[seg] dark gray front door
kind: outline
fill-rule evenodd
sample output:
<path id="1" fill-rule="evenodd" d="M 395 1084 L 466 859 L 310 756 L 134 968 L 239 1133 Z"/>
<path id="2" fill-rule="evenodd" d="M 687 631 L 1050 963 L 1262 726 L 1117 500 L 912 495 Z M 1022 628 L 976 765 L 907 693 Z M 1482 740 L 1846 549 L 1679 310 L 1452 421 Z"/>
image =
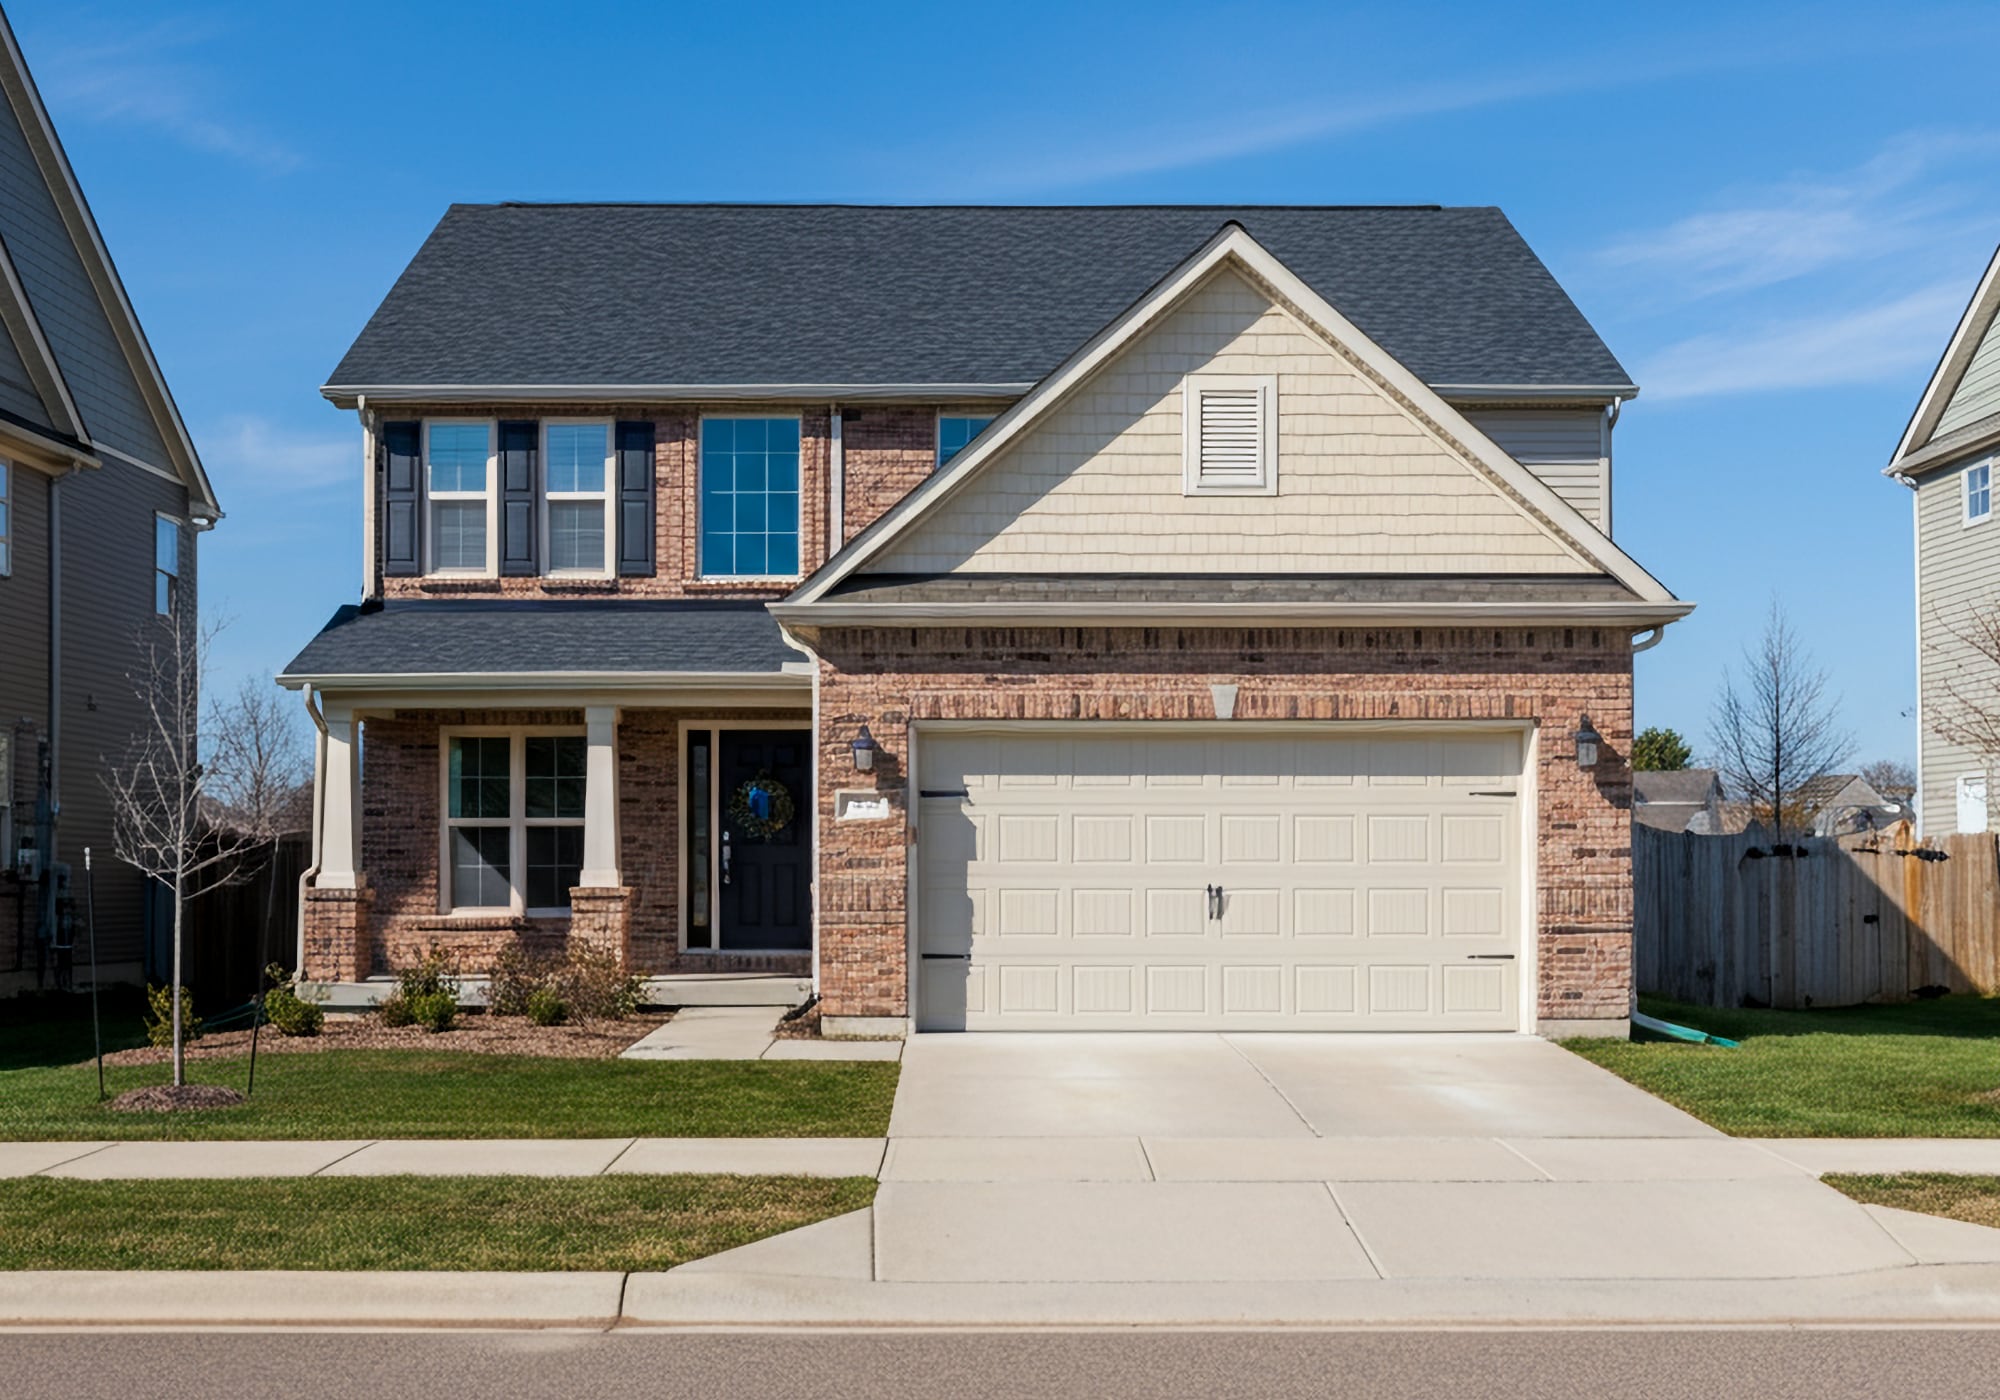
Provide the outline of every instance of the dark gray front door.
<path id="1" fill-rule="evenodd" d="M 718 733 L 721 854 L 720 948 L 732 951 L 803 950 L 811 947 L 809 884 L 813 803 L 811 780 L 810 730 L 723 730 Z M 775 797 L 780 788 L 790 798 L 790 817 L 772 829 L 783 805 Z"/>

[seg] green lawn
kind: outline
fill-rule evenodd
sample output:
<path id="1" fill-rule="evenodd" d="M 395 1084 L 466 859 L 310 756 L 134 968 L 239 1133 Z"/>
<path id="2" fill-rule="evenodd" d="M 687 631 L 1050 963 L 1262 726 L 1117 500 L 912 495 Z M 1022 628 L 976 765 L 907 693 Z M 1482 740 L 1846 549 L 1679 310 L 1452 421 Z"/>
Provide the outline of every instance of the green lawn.
<path id="1" fill-rule="evenodd" d="M 254 1098 L 244 1107 L 174 1115 L 113 1113 L 98 1102 L 94 1064 L 88 1022 L 60 1015 L 7 1017 L 0 1009 L 0 1140 L 93 1139 L 287 1139 L 385 1137 L 539 1138 L 649 1136 L 879 1136 L 885 1132 L 899 1071 L 895 1063 L 578 1060 L 441 1051 L 361 1050 L 259 1057 Z M 191 1061 L 190 1079 L 244 1088 L 247 1059 Z M 109 1093 L 169 1080 L 166 1065 L 109 1069 Z M 128 1027 L 109 1048 L 136 1043 Z"/>
<path id="2" fill-rule="evenodd" d="M 2000 1137 L 2000 998 L 1954 997 L 1902 1005 L 1802 1011 L 1715 1010 L 1642 999 L 1640 1008 L 1654 1016 L 1742 1041 L 1739 1050 L 1684 1044 L 1588 1040 L 1566 1041 L 1568 1048 L 1730 1134 L 1752 1137 Z"/>
<path id="3" fill-rule="evenodd" d="M 2000 1177 L 1933 1173 L 1913 1173 L 1896 1175 L 1828 1175 L 1821 1180 L 1858 1201 L 1946 1217 L 1988 1227 L 2000 1227 Z"/>
<path id="4" fill-rule="evenodd" d="M 659 1270 L 867 1206 L 876 1190 L 873 1179 L 696 1175 L 586 1177 L 582 1178 L 430 1177 L 95 1181 L 36 1178 L 0 1181 L 0 1269 L 617 1270 Z"/>

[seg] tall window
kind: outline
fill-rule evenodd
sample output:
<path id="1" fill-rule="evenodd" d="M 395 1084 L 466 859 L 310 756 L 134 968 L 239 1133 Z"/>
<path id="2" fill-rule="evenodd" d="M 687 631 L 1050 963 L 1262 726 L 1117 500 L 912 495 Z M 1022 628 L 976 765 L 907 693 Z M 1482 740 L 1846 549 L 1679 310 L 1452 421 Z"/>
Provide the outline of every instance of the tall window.
<path id="1" fill-rule="evenodd" d="M 0 459 L 0 577 L 11 575 L 11 497 L 12 469 L 10 463 Z"/>
<path id="2" fill-rule="evenodd" d="M 485 422 L 432 422 L 427 425 L 425 456 L 426 485 L 430 522 L 430 569 L 434 572 L 491 573 L 489 546 L 491 433 Z"/>
<path id="3" fill-rule="evenodd" d="M 941 417 L 938 423 L 938 442 L 937 465 L 942 467 L 984 430 L 993 420 L 989 417 Z"/>
<path id="4" fill-rule="evenodd" d="M 1964 474 L 1964 520 L 1966 524 L 1976 523 L 1988 519 L 1992 513 L 1992 462 L 1985 462 L 1968 468 Z"/>
<path id="5" fill-rule="evenodd" d="M 178 521 L 163 516 L 156 516 L 155 603 L 157 616 L 171 618 L 177 612 L 181 556 L 181 527 Z"/>
<path id="6" fill-rule="evenodd" d="M 610 423 L 548 423 L 544 430 L 547 567 L 550 572 L 603 573 L 607 567 L 608 483 L 612 480 Z"/>
<path id="7" fill-rule="evenodd" d="M 446 796 L 445 837 L 449 907 L 456 909 L 509 909 L 539 914 L 566 911 L 581 873 L 585 806 L 586 739 L 579 734 L 450 735 L 446 742 Z"/>
<path id="8" fill-rule="evenodd" d="M 796 578 L 800 564 L 800 432 L 797 418 L 704 419 L 701 428 L 700 498 L 701 572 L 705 577 Z"/>

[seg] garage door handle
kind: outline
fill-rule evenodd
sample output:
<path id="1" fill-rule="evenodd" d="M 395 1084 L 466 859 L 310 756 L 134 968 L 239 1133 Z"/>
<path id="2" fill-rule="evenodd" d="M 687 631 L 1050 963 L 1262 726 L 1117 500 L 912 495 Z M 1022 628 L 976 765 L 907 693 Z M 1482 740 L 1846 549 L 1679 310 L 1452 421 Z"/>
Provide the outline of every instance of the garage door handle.
<path id="1" fill-rule="evenodd" d="M 967 953 L 954 954 L 950 953 L 927 953 L 920 953 L 921 960 L 970 960 L 971 955 Z"/>
<path id="2" fill-rule="evenodd" d="M 1205 887 L 1207 895 L 1208 907 L 1208 917 L 1212 920 L 1219 920 L 1222 916 L 1222 909 L 1224 894 L 1222 886 L 1212 884 Z"/>
<path id="3" fill-rule="evenodd" d="M 1512 954 L 1484 954 L 1480 955 L 1467 955 L 1467 960 L 1514 960 L 1516 955 Z"/>

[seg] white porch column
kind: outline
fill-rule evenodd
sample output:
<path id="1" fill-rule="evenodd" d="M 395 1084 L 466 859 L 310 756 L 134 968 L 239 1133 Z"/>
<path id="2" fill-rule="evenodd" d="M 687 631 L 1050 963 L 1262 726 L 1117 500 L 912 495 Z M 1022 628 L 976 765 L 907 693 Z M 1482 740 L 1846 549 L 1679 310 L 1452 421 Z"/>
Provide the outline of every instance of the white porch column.
<path id="1" fill-rule="evenodd" d="M 579 877 L 580 888 L 620 888 L 616 732 L 619 712 L 615 707 L 594 706 L 585 708 L 587 739 L 586 798 L 582 867 Z"/>
<path id="2" fill-rule="evenodd" d="M 358 796 L 359 766 L 355 759 L 359 728 L 350 707 L 328 703 L 323 711 L 327 731 L 325 769 L 321 776 L 324 808 L 317 888 L 358 889 L 359 807 Z"/>

